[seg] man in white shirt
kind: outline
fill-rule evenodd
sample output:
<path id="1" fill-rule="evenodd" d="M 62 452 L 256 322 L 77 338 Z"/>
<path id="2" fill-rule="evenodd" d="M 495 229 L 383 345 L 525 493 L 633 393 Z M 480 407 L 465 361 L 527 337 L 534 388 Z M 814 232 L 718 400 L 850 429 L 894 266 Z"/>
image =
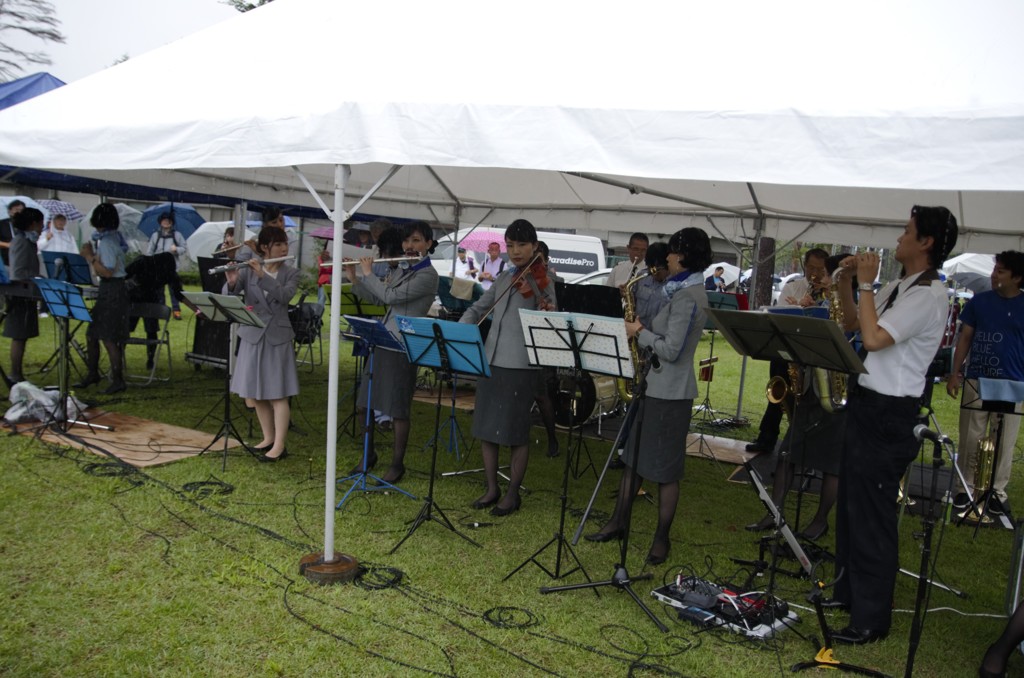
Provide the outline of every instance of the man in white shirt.
<path id="1" fill-rule="evenodd" d="M 616 265 L 606 280 L 605 285 L 617 288 L 621 287 L 643 270 L 645 257 L 650 240 L 646 234 L 638 232 L 631 235 L 627 249 L 629 259 Z"/>
<path id="2" fill-rule="evenodd" d="M 457 250 L 457 258 L 455 262 L 455 277 L 473 280 L 476 278 L 478 271 L 472 258 L 467 256 L 466 248 L 460 247 Z"/>
<path id="3" fill-rule="evenodd" d="M 878 275 L 880 261 L 877 252 L 864 252 L 844 260 L 836 273 L 841 280 L 856 272 L 860 299 L 854 303 L 852 285 L 839 284 L 846 331 L 859 330 L 866 355 L 864 362 L 867 373 L 850 376 L 846 428 L 841 457 L 837 511 L 836 570 L 844 573 L 836 582 L 834 599 L 826 605 L 849 608 L 851 623 L 832 637 L 836 643 L 860 645 L 887 637 L 890 627 L 896 578 L 899 566 L 898 499 L 900 479 L 921 448 L 913 430 L 919 422 L 928 371 L 944 335 L 949 303 L 937 271 L 957 241 L 957 221 L 946 207 L 915 207 L 893 256 L 903 267 L 903 277 L 885 286 L 876 297 L 872 283 Z"/>
<path id="4" fill-rule="evenodd" d="M 493 242 L 488 245 L 488 257 L 482 262 L 478 276 L 479 282 L 486 292 L 495 280 L 505 268 L 505 260 L 500 257 L 500 246 L 498 242 Z"/>

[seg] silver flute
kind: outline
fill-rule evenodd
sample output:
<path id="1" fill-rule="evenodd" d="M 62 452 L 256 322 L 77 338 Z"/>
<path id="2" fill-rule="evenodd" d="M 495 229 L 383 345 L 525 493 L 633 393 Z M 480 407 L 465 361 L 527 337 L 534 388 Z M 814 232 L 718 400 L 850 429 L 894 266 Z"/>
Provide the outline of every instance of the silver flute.
<path id="1" fill-rule="evenodd" d="M 423 256 L 404 256 L 402 257 L 374 259 L 371 264 L 399 262 L 417 263 L 423 260 Z M 356 260 L 351 261 L 344 261 L 340 263 L 341 266 L 356 265 L 362 262 Z M 330 267 L 334 265 L 334 262 L 324 262 L 321 266 L 326 267 Z"/>
<path id="2" fill-rule="evenodd" d="M 240 268 L 248 266 L 249 260 L 234 262 L 208 269 L 208 274 L 213 274 L 240 269 Z M 295 259 L 295 255 L 289 255 L 289 256 L 265 259 L 255 259 L 263 264 L 287 261 Z"/>

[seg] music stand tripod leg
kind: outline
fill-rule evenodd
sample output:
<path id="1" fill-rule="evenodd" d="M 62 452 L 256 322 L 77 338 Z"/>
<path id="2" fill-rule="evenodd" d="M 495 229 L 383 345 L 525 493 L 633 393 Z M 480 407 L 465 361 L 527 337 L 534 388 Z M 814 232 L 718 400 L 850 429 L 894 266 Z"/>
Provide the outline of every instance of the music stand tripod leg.
<path id="1" fill-rule="evenodd" d="M 503 582 L 532 562 L 553 579 L 560 579 L 569 575 L 578 570 L 582 572 L 588 583 L 592 581 L 564 534 L 565 530 L 565 523 L 568 501 L 568 482 L 570 471 L 570 455 L 567 454 L 564 461 L 561 498 L 561 506 L 558 530 L 551 539 L 505 576 Z M 555 568 L 553 572 L 544 566 L 537 558 L 552 545 L 556 546 Z M 562 557 L 564 551 L 575 561 L 576 565 L 570 569 L 562 571 Z M 579 437 L 582 438 L 582 428 L 577 428 Z M 599 596 L 598 589 L 594 589 L 595 596 Z M 571 443 L 572 429 L 570 429 L 570 445 Z M 575 396 L 573 406 L 575 411 Z"/>
<path id="2" fill-rule="evenodd" d="M 620 544 L 620 556 L 611 579 L 603 581 L 553 587 L 542 587 L 539 591 L 543 594 L 561 591 L 611 586 L 625 591 L 651 620 L 663 633 L 667 633 L 669 629 L 632 589 L 632 582 L 651 579 L 651 572 L 632 578 L 625 567 L 628 546 L 633 502 L 636 497 L 630 496 L 625 505 L 623 534 Z M 645 400 L 646 374 L 649 365 L 649 361 L 634 386 L 637 392 L 634 396 L 634 401 L 639 400 L 635 422 L 636 427 L 642 425 Z M 634 436 L 633 457 L 635 465 L 640 456 L 640 437 L 638 428 Z M 630 489 L 631 494 L 635 494 L 640 478 L 634 474 Z"/>

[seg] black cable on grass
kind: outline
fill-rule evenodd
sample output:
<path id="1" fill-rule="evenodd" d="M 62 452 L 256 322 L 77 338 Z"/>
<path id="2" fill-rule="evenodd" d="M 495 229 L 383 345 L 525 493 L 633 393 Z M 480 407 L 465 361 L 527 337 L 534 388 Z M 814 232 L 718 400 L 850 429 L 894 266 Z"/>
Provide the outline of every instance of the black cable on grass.
<path id="1" fill-rule="evenodd" d="M 169 554 L 172 546 L 170 539 L 164 535 L 134 524 L 129 521 L 122 508 L 118 504 L 110 503 L 118 513 L 124 523 L 130 527 L 140 530 L 145 533 L 162 540 L 165 545 L 164 551 L 160 558 L 170 566 Z"/>
<path id="2" fill-rule="evenodd" d="M 362 563 L 359 568 L 359 572 L 354 582 L 358 587 L 372 591 L 396 588 L 401 585 L 405 574 L 400 570 L 392 567 Z"/>
<path id="3" fill-rule="evenodd" d="M 191 495 L 198 500 L 202 500 L 212 496 L 225 496 L 234 493 L 234 486 L 224 482 L 211 475 L 211 480 L 187 482 L 182 486 L 182 490 Z"/>
<path id="4" fill-rule="evenodd" d="M 536 614 L 529 610 L 517 607 L 502 606 L 486 610 L 483 614 L 483 619 L 493 626 L 506 629 L 522 629 L 536 626 L 540 621 Z"/>

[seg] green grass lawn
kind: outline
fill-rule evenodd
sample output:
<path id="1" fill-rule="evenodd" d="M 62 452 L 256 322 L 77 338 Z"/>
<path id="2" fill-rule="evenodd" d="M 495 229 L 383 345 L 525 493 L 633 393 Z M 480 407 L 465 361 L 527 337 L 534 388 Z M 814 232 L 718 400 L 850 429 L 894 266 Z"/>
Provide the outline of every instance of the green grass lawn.
<path id="1" fill-rule="evenodd" d="M 368 571 L 357 583 L 327 587 L 310 584 L 297 572 L 300 558 L 323 548 L 328 366 L 299 368 L 302 392 L 294 401 L 288 460 L 263 465 L 234 451 L 223 472 L 221 454 L 210 454 L 137 472 L 105 457 L 16 436 L 5 437 L 0 454 L 0 591 L 0 674 L 16 676 L 150 675 L 283 676 L 333 675 L 564 676 L 619 675 L 755 676 L 788 674 L 790 665 L 815 656 L 810 639 L 820 634 L 812 612 L 794 607 L 802 621 L 770 642 L 751 641 L 721 630 L 699 632 L 649 596 L 651 589 L 683 572 L 740 585 L 748 570 L 731 559 L 757 559 L 757 538 L 742 527 L 764 513 L 750 486 L 726 481 L 734 466 L 689 458 L 669 561 L 633 587 L 671 630 L 661 634 L 626 593 L 611 589 L 540 594 L 539 587 L 586 581 L 578 571 L 557 582 L 531 563 L 507 580 L 503 579 L 557 532 L 564 459 L 544 456 L 543 433 L 538 431 L 521 512 L 499 519 L 467 506 L 481 492 L 478 474 L 437 479 L 434 498 L 460 531 L 483 545 L 478 549 L 435 522 L 424 523 L 395 554 L 389 554 L 423 504 L 400 495 L 358 492 L 335 516 L 335 548 L 358 558 Z M 972 676 L 985 649 L 1000 633 L 1013 539 L 1009 530 L 952 528 L 935 534 L 938 581 L 967 593 L 964 599 L 934 587 L 914 670 L 918 676 Z M 171 382 L 95 399 L 105 408 L 191 428 L 212 408 L 216 410 L 197 427 L 213 435 L 220 423 L 221 372 L 186 364 L 182 354 L 191 348 L 192 322 L 171 322 L 174 369 Z M 838 659 L 903 675 L 917 580 L 899 576 L 892 635 L 885 641 L 862 648 L 838 648 Z M 417 403 L 403 488 L 422 498 L 427 491 L 431 455 L 422 446 L 435 430 L 434 407 Z M 735 415 L 741 361 L 719 337 L 714 350 L 720 357 L 709 397 L 716 409 Z M 751 440 L 764 405 L 765 363 L 748 363 L 740 412 L 752 425 L 729 429 L 730 434 Z M 637 501 L 627 563 L 632 575 L 640 574 L 656 521 L 655 506 Z M 608 579 L 618 558 L 617 545 L 582 542 L 573 549 L 592 580 Z M 593 472 L 569 481 L 566 535 L 571 536 L 596 482 Z M 920 564 L 922 520 L 907 515 L 900 524 L 902 565 L 915 572 Z M 940 427 L 956 439 L 956 404 L 939 385 L 933 398 Z M 51 321 L 43 320 L 41 337 L 31 342 L 26 370 L 31 373 L 54 349 Z M 775 580 L 777 596 L 802 606 L 811 583 L 783 575 Z M 342 433 L 338 443 L 338 471 L 343 475 L 356 460 L 362 444 Z M 479 450 L 474 446 L 464 462 L 442 448 L 437 463 L 442 471 L 479 466 Z M 612 508 L 613 474 L 599 491 L 595 528 Z M 341 369 L 342 395 L 353 385 L 347 343 Z M 608 453 L 608 444 L 590 440 L 587 449 L 599 467 Z M 1014 467 L 1010 503 L 1023 506 L 1019 465 Z M 538 557 L 549 570 L 556 569 L 554 546 Z M 133 348 L 128 359 L 140 370 L 145 350 Z M 833 627 L 845 626 L 845 615 L 829 613 Z M 467 437 L 471 418 L 462 412 L 458 420 Z M 696 358 L 708 356 L 710 340 L 705 336 Z M 382 461 L 388 458 L 389 437 L 380 438 Z M 339 421 L 350 412 L 350 400 L 341 401 Z M 0 339 L 0 359 L 7 363 L 8 343 Z M 1010 670 L 1024 671 L 1024 661 L 1015 656 Z M 571 558 L 562 553 L 561 572 L 571 568 Z M 766 576 L 752 586 L 768 587 Z"/>

